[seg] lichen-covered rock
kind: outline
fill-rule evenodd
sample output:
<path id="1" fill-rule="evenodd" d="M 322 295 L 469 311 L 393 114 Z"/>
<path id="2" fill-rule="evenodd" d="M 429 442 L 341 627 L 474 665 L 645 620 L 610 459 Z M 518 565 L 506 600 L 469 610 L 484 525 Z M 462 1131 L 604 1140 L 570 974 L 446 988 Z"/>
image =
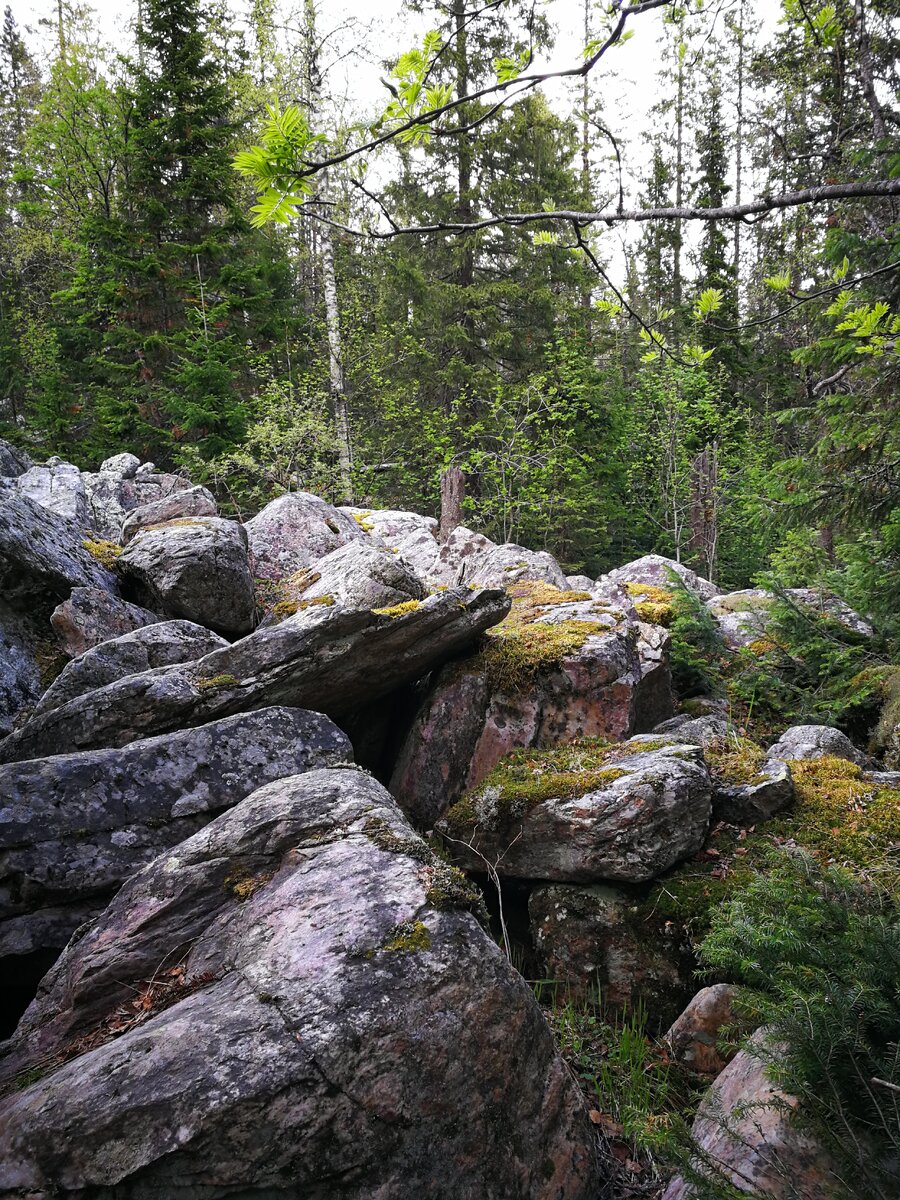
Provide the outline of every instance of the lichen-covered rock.
<path id="1" fill-rule="evenodd" d="M 490 640 L 489 650 L 464 662 L 450 664 L 435 679 L 421 705 L 401 748 L 390 784 L 391 792 L 416 824 L 427 829 L 467 790 L 480 784 L 508 751 L 527 747 L 550 748 L 585 736 L 619 740 L 632 733 L 641 671 L 634 631 L 624 627 L 607 629 L 600 622 L 602 614 L 591 614 L 593 619 L 555 626 L 536 622 L 534 632 L 511 631 L 509 642 Z M 517 655 L 522 655 L 531 668 L 517 681 Z M 509 655 L 509 671 L 504 671 L 504 655 Z"/>
<path id="2" fill-rule="evenodd" d="M 239 637 L 251 631 L 256 623 L 256 601 L 249 567 L 246 535 L 239 523 L 212 517 L 177 520 L 139 531 L 124 549 L 118 560 L 118 569 L 124 585 L 137 602 L 168 616 L 193 621 L 229 637 Z"/>
<path id="3" fill-rule="evenodd" d="M 602 1186 L 590 1125 L 574 1078 L 561 1061 L 532 993 L 469 912 L 467 888 L 414 835 L 383 788 L 366 775 L 347 769 L 316 772 L 268 785 L 129 880 L 100 920 L 63 954 L 9 1045 L 1 1071 L 10 1079 L 39 1066 L 43 1073 L 0 1102 L 0 1190 L 16 1188 L 35 1196 L 172 1197 L 199 1180 L 207 1200 L 243 1195 L 349 1200 L 528 1196 L 530 1200 L 593 1200 Z"/>
<path id="4" fill-rule="evenodd" d="M 491 587 L 508 587 L 521 581 L 544 582 L 563 591 L 568 587 L 565 575 L 554 558 L 546 551 L 532 551 L 511 542 L 501 545 L 488 547 L 476 553 L 465 562 L 464 581 Z"/>
<path id="5" fill-rule="evenodd" d="M 598 586 L 608 582 L 618 585 L 629 583 L 641 583 L 666 589 L 672 585 L 672 572 L 679 578 L 686 588 L 702 601 L 707 601 L 721 594 L 713 584 L 682 564 L 660 555 L 649 554 L 613 570 L 609 572 L 598 580 Z"/>
<path id="6" fill-rule="evenodd" d="M 34 710 L 34 716 L 39 716 L 93 690 L 125 677 L 157 668 L 195 660 L 229 643 L 212 631 L 188 621 L 175 620 L 150 624 L 100 643 L 72 660 L 44 693 Z"/>
<path id="7" fill-rule="evenodd" d="M 874 636 L 873 626 L 842 600 L 830 593 L 816 588 L 793 588 L 786 590 L 786 595 L 796 603 L 814 612 L 829 618 L 863 639 L 868 639 Z"/>
<path id="8" fill-rule="evenodd" d="M 382 613 L 314 605 L 271 628 L 262 628 L 237 643 L 213 652 L 194 663 L 159 668 L 121 679 L 34 719 L 0 743 L 0 761 L 14 761 L 108 745 L 123 745 L 132 740 L 198 724 L 238 712 L 279 704 L 311 708 L 338 718 L 392 692 L 468 649 L 486 629 L 500 621 L 510 607 L 505 592 L 460 588 L 429 597 L 412 610 Z"/>
<path id="9" fill-rule="evenodd" d="M 50 623 L 59 644 L 69 657 L 76 657 L 102 642 L 118 637 L 133 630 L 159 622 L 162 618 L 148 610 L 120 599 L 109 592 L 95 587 L 77 587 L 51 614 Z"/>
<path id="10" fill-rule="evenodd" d="M 568 588 L 574 591 L 586 591 L 591 592 L 595 586 L 595 581 L 583 574 L 578 574 L 574 575 L 567 575 L 566 577 Z"/>
<path id="11" fill-rule="evenodd" d="M 515 755 L 495 770 L 479 788 L 463 797 L 436 826 L 462 863 L 476 870 L 487 859 L 501 875 L 573 883 L 615 881 L 636 883 L 651 880 L 700 849 L 710 824 L 712 784 L 699 747 L 637 738 L 607 753 L 599 764 L 584 770 L 572 769 L 572 746 L 538 756 Z"/>
<path id="12" fill-rule="evenodd" d="M 700 989 L 664 1035 L 674 1059 L 697 1073 L 716 1076 L 735 1055 L 720 1049 L 719 1042 L 724 1030 L 739 1023 L 740 1019 L 735 1009 L 738 990 L 731 984 L 719 983 Z"/>
<path id="13" fill-rule="evenodd" d="M 81 473 L 78 467 L 55 456 L 42 465 L 35 465 L 19 475 L 15 483 L 17 490 L 38 505 L 75 523 L 79 528 L 86 529 L 90 523 L 90 511 L 86 491 Z"/>
<path id="14" fill-rule="evenodd" d="M 313 495 L 305 492 L 294 492 L 280 497 L 270 503 L 245 525 L 253 573 L 258 578 L 277 581 L 291 575 L 351 541 L 365 539 L 367 535 L 353 517 Z"/>
<path id="15" fill-rule="evenodd" d="M 12 731 L 16 717 L 25 709 L 35 704 L 41 693 L 41 673 L 36 654 L 35 631 L 29 622 L 0 601 L 0 737 Z"/>
<path id="16" fill-rule="evenodd" d="M 156 472 L 153 463 L 141 464 L 136 455 L 124 453 L 103 461 L 98 472 L 82 475 L 90 506 L 90 526 L 101 537 L 115 541 L 119 540 L 124 520 L 130 512 L 178 492 L 192 488 L 190 482 L 181 476 Z"/>
<path id="17" fill-rule="evenodd" d="M 857 749 L 845 734 L 830 726 L 809 724 L 789 727 L 767 751 L 768 756 L 773 759 L 794 760 L 815 759 L 828 756 L 846 759 L 863 768 L 872 768 L 876 765 L 867 755 Z"/>
<path id="18" fill-rule="evenodd" d="M 733 824 L 746 825 L 755 824 L 769 819 L 791 803 L 794 798 L 794 785 L 789 763 L 771 756 L 755 768 L 746 781 L 731 781 L 714 778 L 713 812 L 716 818 Z"/>
<path id="19" fill-rule="evenodd" d="M 767 1035 L 760 1030 L 716 1079 L 698 1111 L 691 1133 L 707 1160 L 712 1161 L 739 1193 L 744 1192 L 765 1200 L 832 1200 L 843 1193 L 843 1174 L 820 1143 L 792 1123 L 791 1116 L 799 1101 L 778 1088 L 766 1077 L 765 1064 L 758 1051 Z M 683 1178 L 678 1176 L 668 1187 L 662 1200 L 687 1200 L 701 1193 Z M 702 1163 L 697 1164 L 702 1175 Z"/>
<path id="20" fill-rule="evenodd" d="M 115 576 L 92 556 L 84 546 L 84 533 L 75 523 L 44 508 L 26 496 L 9 487 L 0 490 L 0 594 L 13 608 L 39 601 L 45 604 L 50 598 L 66 599 L 74 587 L 85 586 L 98 588 L 115 594 L 117 587 Z"/>
<path id="21" fill-rule="evenodd" d="M 706 604 L 717 623 L 723 640 L 728 648 L 734 650 L 749 646 L 765 636 L 771 615 L 771 609 L 776 600 L 775 594 L 762 589 L 747 589 L 714 597 Z"/>
<path id="22" fill-rule="evenodd" d="M 166 849 L 189 837 L 219 813 L 267 782 L 314 768 L 353 760 L 347 737 L 323 715 L 298 709 L 279 707 L 226 718 L 201 727 L 133 743 L 123 747 L 0 766 L 0 955 L 13 953 L 26 927 L 32 931 L 30 942 L 59 949 L 84 918 L 85 904 L 97 911 L 126 878 Z M 47 909 L 57 913 L 52 929 L 45 929 Z M 63 940 L 48 943 L 39 939 L 50 934 Z M 69 925 L 61 918 L 71 905 Z"/>
<path id="23" fill-rule="evenodd" d="M 451 586 L 473 579 L 469 568 L 476 558 L 495 548 L 496 544 L 484 535 L 461 525 L 452 530 L 445 542 L 441 544 L 431 574 L 436 581 L 442 584 Z"/>
<path id="24" fill-rule="evenodd" d="M 405 538 L 423 531 L 429 533 L 435 542 L 439 523 L 433 518 L 403 510 L 373 510 L 341 506 L 338 510 L 354 518 L 363 531 L 370 534 L 372 538 L 389 547 L 397 547 Z"/>
<path id="25" fill-rule="evenodd" d="M 528 911 L 534 944 L 547 977 L 561 982 L 576 996 L 594 994 L 610 1009 L 631 1009 L 642 1004 L 652 1025 L 662 1029 L 680 1009 L 691 988 L 694 959 L 673 925 L 661 930 L 641 919 L 634 898 L 604 884 L 585 887 L 558 884 L 535 887 L 529 898 Z"/>
<path id="26" fill-rule="evenodd" d="M 726 718 L 716 714 L 711 714 L 695 717 L 685 713 L 681 713 L 656 725 L 651 731 L 655 734 L 676 737 L 680 741 L 706 747 L 723 741 L 729 735 L 730 727 Z"/>
<path id="27" fill-rule="evenodd" d="M 180 490 L 134 509 L 126 516 L 121 529 L 121 542 L 126 545 L 135 535 L 141 529 L 179 518 L 216 516 L 218 511 L 214 496 L 203 486 L 194 486 Z"/>
<path id="28" fill-rule="evenodd" d="M 4 439 L 0 438 L 0 478 L 9 479 L 15 479 L 31 468 L 34 464 L 30 456 L 25 452 Z"/>
<path id="29" fill-rule="evenodd" d="M 640 665 L 640 678 L 637 685 L 635 699 L 634 731 L 638 733 L 647 732 L 672 715 L 674 708 L 671 669 L 671 636 L 665 627 L 640 621 L 637 625 L 637 647 Z"/>
<path id="30" fill-rule="evenodd" d="M 423 599 L 427 593 L 421 580 L 402 557 L 371 541 L 354 541 L 319 559 L 308 572 L 309 584 L 302 587 L 301 604 L 330 598 L 334 603 L 347 608 L 369 609 L 390 607 Z"/>

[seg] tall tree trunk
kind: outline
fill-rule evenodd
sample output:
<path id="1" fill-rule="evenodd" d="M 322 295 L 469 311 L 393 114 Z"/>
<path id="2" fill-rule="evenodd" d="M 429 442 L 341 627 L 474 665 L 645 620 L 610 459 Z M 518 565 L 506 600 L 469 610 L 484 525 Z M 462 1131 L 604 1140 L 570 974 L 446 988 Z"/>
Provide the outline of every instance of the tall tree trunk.
<path id="1" fill-rule="evenodd" d="M 738 56 L 737 67 L 736 121 L 735 142 L 735 182 L 734 203 L 739 206 L 742 198 L 742 151 L 743 129 L 744 39 L 744 0 L 740 0 L 737 19 Z M 741 272 L 740 263 L 741 241 L 741 222 L 735 220 L 733 234 L 733 251 L 736 317 L 740 318 L 741 292 Z"/>
<path id="2" fill-rule="evenodd" d="M 862 90 L 871 114 L 874 139 L 880 142 L 887 136 L 884 114 L 878 99 L 874 82 L 874 74 L 869 39 L 865 21 L 865 6 L 862 0 L 855 0 L 855 19 L 857 39 L 857 49 Z"/>
<path id="3" fill-rule="evenodd" d="M 682 53 L 684 26 L 682 18 L 679 28 L 679 34 L 676 109 L 676 162 L 675 201 L 676 207 L 681 207 L 684 199 L 684 54 Z M 682 241 L 682 221 L 675 220 L 675 229 L 673 265 L 673 302 L 677 311 L 680 307 L 682 302 L 682 274 L 681 263 Z"/>
<path id="4" fill-rule="evenodd" d="M 690 546 L 700 561 L 703 573 L 711 581 L 715 582 L 718 529 L 718 445 L 714 442 L 705 447 L 696 457 L 692 466 L 690 521 L 691 529 Z"/>
<path id="5" fill-rule="evenodd" d="M 460 322 L 466 334 L 463 352 L 465 360 L 470 363 L 474 360 L 476 336 L 475 322 L 465 290 L 473 286 L 475 275 L 475 234 L 463 234 L 458 239 L 458 254 L 457 281 L 461 289 L 463 310 L 460 316 Z M 468 135 L 462 133 L 457 139 L 457 214 L 460 222 L 471 222 L 473 215 L 472 192 L 472 151 Z M 468 40 L 466 26 L 466 0 L 453 0 L 453 13 L 455 25 L 455 62 L 457 81 L 457 97 L 463 101 L 469 94 L 469 73 Z M 463 102 L 458 109 L 458 122 L 461 127 L 466 125 L 469 117 L 469 106 Z"/>
<path id="6" fill-rule="evenodd" d="M 453 530 L 462 523 L 462 506 L 465 495 L 465 473 L 457 466 L 452 466 L 443 472 L 440 485 L 441 505 L 438 537 L 441 543 L 446 542 Z"/>

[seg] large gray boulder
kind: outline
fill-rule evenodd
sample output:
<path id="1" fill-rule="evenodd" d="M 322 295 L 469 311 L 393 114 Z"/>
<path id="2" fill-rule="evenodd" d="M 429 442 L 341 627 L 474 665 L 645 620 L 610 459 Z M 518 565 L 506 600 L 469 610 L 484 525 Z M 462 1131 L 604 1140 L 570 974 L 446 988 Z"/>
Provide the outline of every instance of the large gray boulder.
<path id="1" fill-rule="evenodd" d="M 12 729 L 17 715 L 35 703 L 41 694 L 41 672 L 37 656 L 37 645 L 34 627 L 29 622 L 0 601 L 0 737 L 8 734 Z"/>
<path id="2" fill-rule="evenodd" d="M 81 473 L 78 467 L 55 456 L 42 465 L 35 465 L 19 475 L 15 484 L 18 491 L 42 507 L 74 522 L 79 528 L 86 529 L 90 523 L 90 512 L 87 495 Z"/>
<path id="3" fill-rule="evenodd" d="M 696 1165 L 701 1176 L 710 1170 L 705 1164 L 713 1163 L 737 1193 L 745 1193 L 757 1200 L 832 1200 L 845 1194 L 845 1173 L 816 1139 L 791 1120 L 799 1101 L 772 1083 L 766 1073 L 766 1030 L 759 1030 L 720 1074 L 701 1103 L 691 1133 L 703 1156 Z M 662 1200 L 700 1200 L 709 1193 L 679 1176 L 670 1183 Z"/>
<path id="4" fill-rule="evenodd" d="M 452 586 L 472 579 L 470 568 L 476 557 L 496 548 L 496 544 L 484 535 L 462 525 L 454 528 L 445 541 L 439 547 L 437 557 L 433 564 L 430 576 L 443 585 Z M 409 554 L 408 544 L 400 551 Z"/>
<path id="5" fill-rule="evenodd" d="M 38 1196 L 145 1199 L 200 1192 L 209 1200 L 240 1196 L 314 1200 L 386 1200 L 527 1197 L 531 1200 L 595 1200 L 603 1181 L 595 1160 L 593 1134 L 577 1084 L 560 1058 L 533 994 L 469 911 L 469 889 L 416 838 L 383 788 L 365 774 L 346 769 L 317 771 L 268 785 L 130 879 L 95 925 L 65 951 L 8 1046 L 1 1073 L 20 1087 L 0 1102 L 0 1187 Z"/>
<path id="6" fill-rule="evenodd" d="M 178 475 L 157 472 L 152 463 L 141 464 L 135 455 L 126 453 L 111 457 L 103 462 L 97 472 L 82 474 L 90 508 L 90 526 L 102 537 L 116 541 L 120 538 L 123 523 L 128 514 L 134 510 L 191 487 L 190 482 Z"/>
<path id="7" fill-rule="evenodd" d="M 547 760 L 524 772 L 514 755 L 506 772 L 496 771 L 482 787 L 462 798 L 436 826 L 461 862 L 477 871 L 487 860 L 500 875 L 573 883 L 594 883 L 608 880 L 635 883 L 653 879 L 700 849 L 710 826 L 712 785 L 700 748 L 674 742 L 660 747 L 657 740 L 636 738 L 611 751 L 598 768 L 575 773 L 567 767 L 572 751 L 561 751 L 558 764 Z"/>
<path id="8" fill-rule="evenodd" d="M 117 681 L 36 718 L 0 744 L 0 761 L 13 761 L 109 745 L 123 745 L 132 740 L 195 725 L 227 715 L 277 704 L 309 707 L 339 718 L 409 683 L 470 647 L 480 634 L 503 618 L 510 605 L 505 592 L 459 588 L 430 597 L 412 610 L 394 614 L 314 605 L 273 627 L 260 629 L 238 642 L 189 664 L 158 668 Z"/>
<path id="9" fill-rule="evenodd" d="M 84 546 L 84 533 L 75 523 L 42 507 L 27 496 L 8 487 L 0 490 L 0 594 L 13 607 L 69 597 L 72 588 L 82 586 L 95 587 L 114 594 L 117 589 L 115 576 L 92 556 Z"/>
<path id="10" fill-rule="evenodd" d="M 229 637 L 239 637 L 251 632 L 256 622 L 256 604 L 243 527 L 235 522 L 212 517 L 175 520 L 140 532 L 127 545 L 118 559 L 118 568 L 124 586 L 137 602 L 168 616 L 193 621 Z"/>
<path id="11" fill-rule="evenodd" d="M 51 711 L 87 693 L 130 675 L 148 671 L 155 668 L 193 661 L 215 650 L 228 645 L 227 641 L 208 629 L 188 621 L 175 620 L 147 625 L 96 645 L 68 663 L 43 695 L 33 711 L 35 716 Z"/>
<path id="12" fill-rule="evenodd" d="M 491 546 L 474 555 L 464 564 L 464 580 L 491 587 L 508 587 L 521 581 L 545 582 L 564 592 L 568 587 L 566 576 L 554 558 L 546 551 L 532 551 L 511 542 L 496 546 Z"/>
<path id="13" fill-rule="evenodd" d="M 126 545 L 135 535 L 141 529 L 179 518 L 217 516 L 217 505 L 213 495 L 203 486 L 194 486 L 177 491 L 132 510 L 124 520 L 121 531 L 121 542 Z"/>
<path id="14" fill-rule="evenodd" d="M 87 905 L 98 911 L 123 881 L 167 848 L 176 845 L 265 783 L 310 769 L 349 761 L 353 758 L 347 737 L 323 715 L 298 709 L 279 707 L 227 718 L 196 728 L 138 742 L 123 747 L 0 766 L 0 955 L 15 953 L 27 930 L 31 950 L 40 945 L 60 948 L 83 919 Z M 52 928 L 46 928 L 48 913 L 55 914 Z M 63 940 L 41 941 L 49 936 Z"/>
<path id="15" fill-rule="evenodd" d="M 657 554 L 649 554 L 609 572 L 598 580 L 598 586 L 607 582 L 618 585 L 632 583 L 645 584 L 666 589 L 672 588 L 672 572 L 676 575 L 687 589 L 704 602 L 720 595 L 720 590 L 707 580 L 682 564 Z"/>
<path id="16" fill-rule="evenodd" d="M 302 587 L 300 603 L 328 601 L 346 608 L 369 609 L 394 606 L 423 599 L 427 593 L 423 582 L 402 557 L 377 543 L 366 541 L 353 541 L 318 560 L 308 573 L 312 583 Z"/>
<path id="17" fill-rule="evenodd" d="M 277 581 L 289 576 L 351 541 L 366 539 L 366 533 L 353 517 L 313 495 L 305 492 L 294 492 L 280 497 L 270 503 L 245 525 L 254 577 Z"/>
<path id="18" fill-rule="evenodd" d="M 845 734 L 830 726 L 809 724 L 789 727 L 767 751 L 768 756 L 773 759 L 794 760 L 816 759 L 826 756 L 844 758 L 863 768 L 873 768 L 875 764 L 867 755 L 857 749 Z"/>

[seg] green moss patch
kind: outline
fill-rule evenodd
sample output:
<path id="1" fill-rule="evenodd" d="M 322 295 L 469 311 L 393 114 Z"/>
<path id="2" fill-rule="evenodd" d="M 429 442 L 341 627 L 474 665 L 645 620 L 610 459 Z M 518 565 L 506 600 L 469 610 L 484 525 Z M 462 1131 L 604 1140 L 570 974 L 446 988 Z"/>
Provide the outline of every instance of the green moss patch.
<path id="1" fill-rule="evenodd" d="M 219 675 L 200 679 L 195 682 L 195 687 L 201 691 L 225 687 L 236 686 L 240 686 L 240 680 L 232 674 L 223 673 Z"/>
<path id="2" fill-rule="evenodd" d="M 748 739 L 739 737 L 730 737 L 708 745 L 703 752 L 711 773 L 723 783 L 737 785 L 754 785 L 763 781 L 762 769 L 766 759 L 765 751 Z"/>
<path id="3" fill-rule="evenodd" d="M 494 689 L 514 694 L 527 690 L 541 673 L 559 665 L 565 658 L 581 649 L 591 635 L 605 632 L 605 627 L 597 622 L 583 621 L 565 621 L 554 625 L 539 623 L 521 625 L 508 619 L 486 635 L 483 657 L 490 683 Z"/>
<path id="4" fill-rule="evenodd" d="M 111 570 L 115 569 L 117 562 L 123 551 L 123 547 L 117 543 L 106 539 L 89 537 L 82 540 L 82 545 L 93 558 L 106 568 Z"/>
<path id="5" fill-rule="evenodd" d="M 421 606 L 421 601 L 414 599 L 390 606 L 370 610 L 376 615 L 397 618 L 417 610 Z"/>
<path id="6" fill-rule="evenodd" d="M 431 936 L 429 931 L 422 921 L 407 921 L 399 924 L 391 931 L 381 948 L 384 952 L 391 953 L 403 952 L 408 953 L 420 952 L 429 949 L 431 945 Z"/>
<path id="7" fill-rule="evenodd" d="M 625 588 L 629 595 L 635 599 L 635 609 L 640 619 L 646 623 L 667 626 L 672 622 L 675 616 L 674 601 L 675 597 L 672 591 L 657 586 L 635 582 L 626 582 Z"/>

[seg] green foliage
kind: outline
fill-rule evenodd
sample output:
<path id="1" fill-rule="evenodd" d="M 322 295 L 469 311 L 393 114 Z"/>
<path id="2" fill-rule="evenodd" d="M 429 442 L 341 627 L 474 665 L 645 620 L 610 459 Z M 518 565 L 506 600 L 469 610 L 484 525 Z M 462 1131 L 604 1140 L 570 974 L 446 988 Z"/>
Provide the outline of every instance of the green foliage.
<path id="1" fill-rule="evenodd" d="M 896 1193 L 900 1147 L 900 957 L 900 922 L 894 899 L 838 870 L 820 867 L 810 858 L 780 854 L 742 890 L 712 915 L 712 928 L 700 951 L 708 967 L 748 986 L 747 1000 L 769 1032 L 767 1058 L 773 1078 L 800 1101 L 795 1119 L 808 1127 L 847 1168 L 852 1196 L 888 1198 Z"/>
<path id="2" fill-rule="evenodd" d="M 672 572 L 672 616 L 669 625 L 672 640 L 671 659 L 673 687 L 680 698 L 712 694 L 720 690 L 722 679 L 722 663 L 724 648 L 718 626 L 706 606 L 685 587 L 676 574 Z"/>

